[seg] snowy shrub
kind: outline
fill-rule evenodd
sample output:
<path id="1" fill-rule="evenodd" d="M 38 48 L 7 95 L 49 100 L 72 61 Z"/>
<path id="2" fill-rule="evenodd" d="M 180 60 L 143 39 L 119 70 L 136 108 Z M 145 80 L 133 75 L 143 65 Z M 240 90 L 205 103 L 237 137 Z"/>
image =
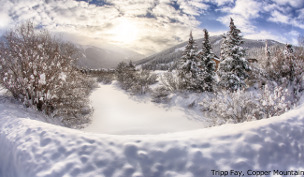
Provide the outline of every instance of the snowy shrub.
<path id="1" fill-rule="evenodd" d="M 256 63 L 254 63 L 250 65 L 251 70 L 248 73 L 248 77 L 245 81 L 246 85 L 250 88 L 259 89 L 264 85 L 267 83 L 267 77 L 265 71 Z"/>
<path id="2" fill-rule="evenodd" d="M 276 87 L 272 88 L 268 85 L 266 85 L 260 96 L 259 100 L 260 110 L 260 114 L 261 118 L 268 118 L 274 116 L 278 116 L 291 109 L 291 107 L 296 104 L 295 103 L 293 98 L 290 92 L 288 92 L 288 89 L 284 89 L 281 87 Z"/>
<path id="3" fill-rule="evenodd" d="M 172 92 L 165 87 L 163 86 L 160 87 L 157 87 L 152 93 L 152 101 L 158 103 L 167 103 L 169 100 L 169 96 L 171 93 Z"/>
<path id="4" fill-rule="evenodd" d="M 274 116 L 278 116 L 291 109 L 296 105 L 298 100 L 294 98 L 294 95 L 291 90 L 274 85 L 265 85 L 264 89 L 259 92 L 255 91 L 255 92 L 252 91 L 238 90 L 234 92 L 231 92 L 223 90 L 217 93 L 210 95 L 201 102 L 202 110 L 205 116 L 213 119 L 216 125 L 221 124 L 229 122 L 237 123 L 252 120 L 257 120 L 267 118 Z"/>
<path id="5" fill-rule="evenodd" d="M 210 95 L 199 104 L 202 105 L 202 110 L 205 116 L 210 118 L 214 120 L 216 125 L 222 124 L 226 122 L 230 122 L 237 123 L 258 118 L 259 112 L 258 107 L 257 96 L 250 92 L 247 92 L 243 90 L 239 90 L 234 92 L 231 92 L 224 90 Z"/>
<path id="6" fill-rule="evenodd" d="M 144 94 L 150 90 L 149 85 L 151 85 L 157 82 L 157 75 L 155 74 L 151 74 L 151 72 L 147 70 L 136 71 L 135 66 L 134 66 L 131 61 L 129 64 L 123 62 L 119 63 L 116 69 L 116 76 L 119 83 L 122 89 L 129 91 L 134 94 Z"/>
<path id="7" fill-rule="evenodd" d="M 131 92 L 134 94 L 144 94 L 149 91 L 150 91 L 150 87 L 149 86 L 156 83 L 157 81 L 157 75 L 155 74 L 151 74 L 151 72 L 147 70 L 142 70 L 135 73 L 135 75 L 133 85 L 131 87 Z"/>
<path id="8" fill-rule="evenodd" d="M 97 81 L 102 83 L 105 84 L 111 84 L 114 79 L 114 74 L 109 72 L 105 72 L 105 73 L 98 74 L 97 79 Z"/>
<path id="9" fill-rule="evenodd" d="M 136 72 L 135 67 L 132 63 L 131 60 L 129 64 L 128 64 L 124 62 L 120 62 L 117 67 L 116 69 L 116 73 L 115 74 L 118 81 L 122 89 L 127 90 L 129 90 L 134 84 L 135 80 L 135 76 Z"/>
<path id="10" fill-rule="evenodd" d="M 13 96 L 21 101 L 27 106 L 32 106 L 45 113 L 54 117 L 61 117 L 63 122 L 68 126 L 84 123 L 88 121 L 87 113 L 89 109 L 87 96 L 92 82 L 83 75 L 74 65 L 74 55 L 77 51 L 72 44 L 60 42 L 51 37 L 47 31 L 37 32 L 31 22 L 27 22 L 19 27 L 8 32 L 0 43 L 0 80 L 2 85 L 11 92 Z"/>
<path id="11" fill-rule="evenodd" d="M 293 81 L 296 74 L 295 66 L 296 67 L 299 63 L 298 62 L 298 58 L 294 56 L 292 46 L 287 44 L 284 50 L 279 47 L 277 47 L 271 48 L 271 55 L 269 59 L 268 64 L 269 66 L 264 68 L 266 71 L 269 79 L 275 81 L 280 85 L 285 83 L 286 84 L 287 84 Z"/>
<path id="12" fill-rule="evenodd" d="M 269 66 L 264 68 L 266 76 L 270 82 L 274 82 L 277 86 L 282 88 L 287 89 L 292 101 L 295 102 L 300 99 L 300 97 L 304 89 L 304 72 L 303 68 L 304 66 L 304 62 L 303 58 L 299 52 L 295 53 L 291 45 L 286 45 L 284 49 L 277 47 L 271 48 L 270 52 L 269 61 Z"/>
<path id="13" fill-rule="evenodd" d="M 180 82 L 179 78 L 176 76 L 171 72 L 166 72 L 168 73 L 164 73 L 161 77 L 160 80 L 163 87 L 167 90 L 173 92 L 177 91 L 181 89 Z"/>

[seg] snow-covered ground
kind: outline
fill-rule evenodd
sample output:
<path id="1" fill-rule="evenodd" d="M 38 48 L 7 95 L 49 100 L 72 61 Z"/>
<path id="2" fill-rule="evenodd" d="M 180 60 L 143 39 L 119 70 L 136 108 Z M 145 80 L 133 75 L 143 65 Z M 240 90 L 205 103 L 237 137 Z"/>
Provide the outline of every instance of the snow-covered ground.
<path id="1" fill-rule="evenodd" d="M 267 170 L 271 171 L 269 176 L 281 176 L 274 173 L 273 170 L 303 170 L 304 164 L 304 104 L 278 117 L 262 120 L 237 124 L 229 124 L 216 127 L 162 134 L 150 135 L 114 135 L 90 133 L 66 128 L 30 119 L 39 116 L 34 111 L 30 111 L 12 103 L 3 98 L 0 102 L 0 177 L 56 177 L 60 176 L 71 177 L 82 176 L 87 177 L 106 176 L 137 177 L 141 176 L 146 177 L 163 177 L 193 176 L 202 177 L 220 176 L 218 170 L 227 171 L 228 176 L 238 176 L 230 170 L 237 170 L 242 171 L 243 176 L 254 176 L 250 170 Z M 171 127 L 171 123 L 166 126 Z M 149 124 L 144 126 L 149 128 Z"/>
<path id="2" fill-rule="evenodd" d="M 132 97 L 120 89 L 115 84 L 107 85 L 100 84 L 98 88 L 94 91 L 90 97 L 91 103 L 94 109 L 92 117 L 93 120 L 91 124 L 83 130 L 87 132 L 103 133 L 108 134 L 153 134 L 173 132 L 197 129 L 204 127 L 204 122 L 197 121 L 190 116 L 192 115 L 187 115 L 181 108 L 174 106 L 166 108 L 162 105 L 154 103 L 148 99 L 137 97 Z"/>

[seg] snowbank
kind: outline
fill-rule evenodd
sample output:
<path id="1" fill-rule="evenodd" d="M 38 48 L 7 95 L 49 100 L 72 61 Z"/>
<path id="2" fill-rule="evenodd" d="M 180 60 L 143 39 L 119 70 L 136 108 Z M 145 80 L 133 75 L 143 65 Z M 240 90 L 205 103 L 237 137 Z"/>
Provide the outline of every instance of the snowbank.
<path id="1" fill-rule="evenodd" d="M 52 125 L 34 120 L 22 118 L 17 118 L 7 112 L 0 112 L 0 177 L 32 177 L 36 176 L 51 177 L 63 176 L 68 177 L 83 176 L 88 177 L 99 176 L 114 177 L 119 176 L 126 177 L 131 176 L 135 177 L 144 176 L 166 177 L 187 176 L 220 176 L 218 172 L 212 175 L 212 170 L 229 170 L 228 176 L 235 176 L 230 174 L 230 170 L 241 170 L 245 177 L 248 170 L 300 170 L 304 165 L 303 157 L 304 153 L 304 104 L 298 108 L 278 117 L 257 121 L 238 124 L 233 124 L 210 128 L 175 133 L 154 135 L 111 135 L 88 133 Z"/>

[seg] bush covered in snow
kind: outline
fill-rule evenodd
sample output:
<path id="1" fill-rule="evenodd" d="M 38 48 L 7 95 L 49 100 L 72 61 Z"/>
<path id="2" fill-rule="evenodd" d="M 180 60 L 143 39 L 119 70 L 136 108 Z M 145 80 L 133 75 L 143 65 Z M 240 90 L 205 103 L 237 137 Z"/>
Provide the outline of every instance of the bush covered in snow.
<path id="1" fill-rule="evenodd" d="M 135 77 L 135 81 L 132 86 L 131 89 L 132 93 L 135 94 L 144 94 L 151 90 L 149 86 L 156 83 L 157 81 L 157 75 L 155 74 L 151 74 L 150 71 L 146 70 L 142 70 L 137 72 L 136 71 Z"/>
<path id="2" fill-rule="evenodd" d="M 119 63 L 116 69 L 116 76 L 119 83 L 122 89 L 129 91 L 134 94 L 144 94 L 150 90 L 149 85 L 151 85 L 157 82 L 157 75 L 155 74 L 151 74 L 151 72 L 147 70 L 145 70 L 137 71 L 131 61 L 128 64 L 124 62 Z"/>
<path id="3" fill-rule="evenodd" d="M 252 93 L 247 92 L 243 90 L 239 90 L 234 92 L 223 90 L 210 95 L 204 99 L 199 103 L 202 107 L 202 110 L 205 116 L 212 119 L 216 125 L 225 123 L 226 122 L 231 122 L 236 123 L 243 122 L 249 120 L 255 119 L 258 114 L 258 107 L 257 96 Z"/>
<path id="4" fill-rule="evenodd" d="M 238 90 L 234 92 L 223 90 L 214 94 L 210 95 L 201 102 L 202 110 L 205 116 L 211 118 L 216 125 L 225 123 L 226 122 L 231 122 L 236 123 L 253 120 L 257 120 L 267 118 L 274 116 L 278 116 L 291 109 L 296 105 L 298 100 L 301 96 L 295 98 L 295 96 L 292 90 L 273 85 L 265 85 L 264 88 L 259 91 Z"/>
<path id="5" fill-rule="evenodd" d="M 182 87 L 180 82 L 181 82 L 179 78 L 175 73 L 171 72 L 166 72 L 168 73 L 164 73 L 160 78 L 161 83 L 162 87 L 163 87 L 167 90 L 173 92 L 180 90 Z"/>
<path id="6" fill-rule="evenodd" d="M 128 64 L 124 62 L 120 62 L 117 67 L 116 70 L 116 76 L 117 80 L 119 83 L 122 89 L 127 90 L 129 90 L 132 86 L 134 83 L 135 79 L 135 75 L 136 71 L 135 67 L 130 60 L 129 64 Z"/>
<path id="7" fill-rule="evenodd" d="M 88 106 L 88 92 L 90 91 L 91 81 L 87 78 L 73 65 L 75 60 L 74 57 L 77 51 L 72 44 L 60 42 L 49 35 L 47 31 L 43 31 L 37 32 L 31 22 L 28 22 L 20 26 L 15 29 L 11 30 L 5 34 L 3 39 L 0 43 L 0 80 L 2 85 L 11 92 L 14 97 L 22 102 L 27 106 L 32 106 L 37 108 L 37 110 L 45 112 L 48 115 L 55 117 L 61 117 L 64 124 L 70 126 L 87 122 L 90 109 Z"/>
<path id="8" fill-rule="evenodd" d="M 170 100 L 169 97 L 169 96 L 171 93 L 166 87 L 162 86 L 158 87 L 152 92 L 152 101 L 158 103 L 166 103 Z"/>

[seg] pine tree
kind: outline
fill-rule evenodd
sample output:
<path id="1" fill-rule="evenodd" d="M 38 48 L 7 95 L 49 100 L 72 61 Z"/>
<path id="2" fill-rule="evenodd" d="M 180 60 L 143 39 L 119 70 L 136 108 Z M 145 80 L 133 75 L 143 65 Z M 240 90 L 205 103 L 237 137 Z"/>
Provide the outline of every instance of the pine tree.
<path id="1" fill-rule="evenodd" d="M 209 41 L 209 35 L 207 30 L 205 28 L 204 30 L 204 38 L 202 44 L 202 50 L 199 54 L 200 64 L 201 71 L 199 73 L 199 80 L 202 92 L 203 91 L 213 91 L 213 87 L 215 84 L 215 66 L 216 64 L 212 59 L 216 57 L 212 51 L 211 52 L 212 48 Z"/>
<path id="2" fill-rule="evenodd" d="M 182 57 L 180 61 L 179 62 L 178 72 L 178 76 L 180 80 L 180 87 L 184 89 L 193 90 L 195 90 L 199 88 L 198 77 L 199 68 L 198 67 L 197 50 L 197 46 L 196 41 L 193 39 L 192 32 L 191 30 L 189 40 Z"/>
<path id="3" fill-rule="evenodd" d="M 222 61 L 220 65 L 218 73 L 220 78 L 220 86 L 221 86 L 228 89 L 233 91 L 236 90 L 245 86 L 245 84 L 244 80 L 248 77 L 247 73 L 250 69 L 248 61 L 244 58 L 245 56 L 245 51 L 241 46 L 243 43 L 242 36 L 240 35 L 241 31 L 235 27 L 232 17 L 231 19 L 230 24 L 230 31 L 229 31 L 223 36 L 224 40 L 221 46 L 221 53 Z"/>

